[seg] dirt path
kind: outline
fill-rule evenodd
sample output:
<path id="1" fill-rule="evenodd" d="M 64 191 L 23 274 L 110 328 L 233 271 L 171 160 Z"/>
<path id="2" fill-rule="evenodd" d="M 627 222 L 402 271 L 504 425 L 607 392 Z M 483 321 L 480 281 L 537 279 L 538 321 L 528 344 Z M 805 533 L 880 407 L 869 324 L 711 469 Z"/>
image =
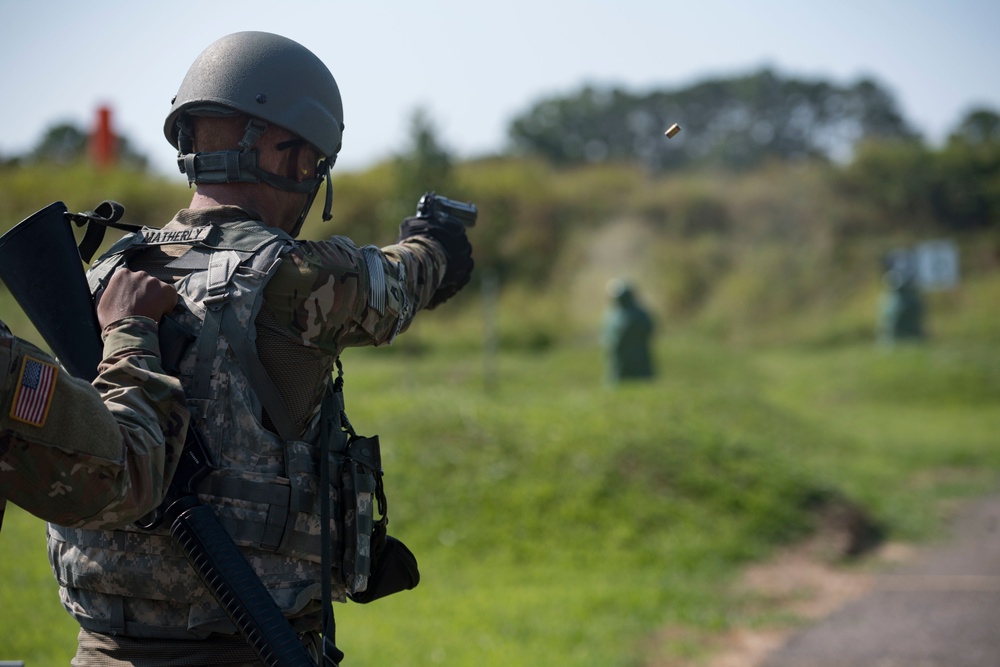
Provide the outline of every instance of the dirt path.
<path id="1" fill-rule="evenodd" d="M 907 563 L 877 576 L 869 592 L 795 635 L 760 663 L 761 667 L 993 667 L 1000 665 L 1000 632 L 996 629 L 1000 615 L 1000 496 L 991 496 L 973 502 L 962 508 L 954 520 L 950 537 L 946 542 L 924 549 Z"/>
<path id="2" fill-rule="evenodd" d="M 902 545 L 888 544 L 866 558 L 863 564 L 848 568 L 838 567 L 818 557 L 810 544 L 785 551 L 769 561 L 751 567 L 744 575 L 742 585 L 745 590 L 760 597 L 765 605 L 794 617 L 805 623 L 817 621 L 848 604 L 862 598 L 873 590 L 876 580 L 875 569 L 897 565 L 913 557 L 913 549 Z M 761 667 L 767 657 L 780 648 L 794 636 L 800 626 L 762 629 L 738 629 L 723 637 L 719 650 L 703 667 Z"/>
<path id="3" fill-rule="evenodd" d="M 948 540 L 918 549 L 894 544 L 884 545 L 857 566 L 846 568 L 833 566 L 816 557 L 816 545 L 806 544 L 785 552 L 770 561 L 748 569 L 741 585 L 770 605 L 805 621 L 804 626 L 757 630 L 737 629 L 720 638 L 711 658 L 698 667 L 956 667 L 997 667 L 1000 663 L 1000 531 L 1000 496 L 991 496 L 971 502 L 956 513 Z M 694 667 L 680 662 L 658 667 Z"/>

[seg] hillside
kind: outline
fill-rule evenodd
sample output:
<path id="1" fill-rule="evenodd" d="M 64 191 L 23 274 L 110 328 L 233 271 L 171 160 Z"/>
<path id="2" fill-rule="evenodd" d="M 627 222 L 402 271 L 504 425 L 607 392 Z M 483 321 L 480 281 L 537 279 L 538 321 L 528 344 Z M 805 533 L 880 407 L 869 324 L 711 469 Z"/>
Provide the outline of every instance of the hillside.
<path id="1" fill-rule="evenodd" d="M 471 233 L 479 275 L 497 275 L 507 300 L 517 300 L 521 319 L 513 336 L 531 339 L 571 339 L 594 329 L 602 306 L 593 300 L 612 276 L 630 279 L 665 326 L 733 342 L 824 344 L 871 339 L 886 252 L 928 240 L 949 239 L 960 247 L 962 283 L 956 292 L 928 295 L 932 332 L 989 341 L 998 327 L 977 305 L 997 296 L 996 277 L 1000 267 L 1000 226 L 953 227 L 904 180 L 908 174 L 890 175 L 868 163 L 907 159 L 892 152 L 842 168 L 821 164 L 775 165 L 745 174 L 687 172 L 655 175 L 622 164 L 559 170 L 531 161 L 500 159 L 458 164 L 441 192 L 480 205 L 479 223 Z M 160 227 L 192 194 L 179 178 L 148 177 L 124 171 L 101 172 L 81 167 L 4 168 L 0 194 L 0 230 L 54 200 L 64 200 L 72 210 L 88 210 L 105 198 L 124 202 L 129 222 Z M 345 172 L 334 177 L 334 220 L 323 224 L 314 210 L 302 233 L 305 238 L 344 234 L 362 243 L 390 244 L 400 217 L 414 211 L 415 200 L 400 183 L 391 163 L 363 172 Z M 449 315 L 466 309 L 476 297 L 467 289 Z M 988 193 L 992 182 L 984 179 L 978 189 Z M 898 190 L 887 204 L 889 187 Z"/>
<path id="2" fill-rule="evenodd" d="M 1000 366 L 995 349 L 1000 323 L 991 306 L 1000 299 L 999 240 L 991 229 L 948 234 L 961 246 L 963 276 L 958 290 L 928 295 L 930 339 L 924 344 L 885 349 L 873 342 L 883 252 L 943 234 L 941 228 L 889 225 L 873 216 L 871 229 L 857 229 L 865 204 L 840 198 L 828 167 L 775 167 L 746 175 L 694 174 L 656 177 L 624 166 L 557 171 L 536 163 L 491 161 L 459 165 L 447 195 L 478 202 L 482 212 L 473 236 L 480 276 L 492 270 L 500 279 L 498 357 L 484 354 L 483 306 L 477 282 L 453 303 L 425 316 L 391 348 L 351 350 L 344 356 L 348 412 L 357 430 L 382 437 L 392 531 L 416 551 L 424 574 L 419 589 L 366 607 L 338 606 L 338 636 L 352 664 L 583 664 L 645 665 L 660 657 L 678 663 L 703 656 L 710 638 L 729 629 L 794 623 L 731 587 L 742 567 L 848 516 L 840 541 L 826 555 L 835 562 L 880 540 L 919 540 L 935 533 L 946 502 L 996 487 L 999 472 Z M 0 658 L 25 659 L 31 665 L 66 664 L 76 642 L 72 622 L 59 606 L 45 559 L 43 525 L 23 513 L 11 512 L 0 545 L 0 607 L 33 609 L 0 632 Z M 96 175 L 78 168 L 54 173 L 21 169 L 0 177 L 1 222 L 8 225 L 57 198 L 79 211 L 109 197 L 125 203 L 133 222 L 158 226 L 191 194 L 184 186 L 127 174 Z M 605 304 L 604 284 L 612 275 L 632 278 L 661 323 L 655 351 L 659 373 L 651 384 L 605 387 L 596 325 Z M 328 228 L 311 219 L 304 237 L 344 231 L 361 242 L 388 243 L 395 236 L 393 181 L 385 167 L 337 178 L 337 217 Z M 0 288 L 0 315 L 19 333 L 28 329 L 6 291 Z"/>

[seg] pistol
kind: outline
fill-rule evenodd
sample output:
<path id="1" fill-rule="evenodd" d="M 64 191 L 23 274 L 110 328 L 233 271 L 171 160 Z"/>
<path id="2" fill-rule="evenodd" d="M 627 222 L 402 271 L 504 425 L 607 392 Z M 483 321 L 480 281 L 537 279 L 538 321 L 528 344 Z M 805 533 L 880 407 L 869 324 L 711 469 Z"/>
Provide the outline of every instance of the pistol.
<path id="1" fill-rule="evenodd" d="M 478 212 L 475 204 L 453 200 L 439 195 L 433 192 L 427 192 L 418 201 L 416 217 L 423 219 L 432 220 L 443 223 L 456 223 L 468 227 L 474 227 Z"/>

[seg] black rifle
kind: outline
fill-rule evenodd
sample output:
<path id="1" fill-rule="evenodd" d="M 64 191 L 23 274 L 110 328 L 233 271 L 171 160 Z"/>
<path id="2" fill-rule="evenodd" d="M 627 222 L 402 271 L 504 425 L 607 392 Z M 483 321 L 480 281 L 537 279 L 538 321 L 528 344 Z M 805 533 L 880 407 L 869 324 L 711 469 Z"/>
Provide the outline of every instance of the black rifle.
<path id="1" fill-rule="evenodd" d="M 119 205 L 108 202 L 85 214 L 69 214 L 63 202 L 55 202 L 22 221 L 0 238 L 0 277 L 63 366 L 73 375 L 92 382 L 104 353 L 100 330 L 83 267 L 83 259 L 89 260 L 99 243 L 89 231 L 78 249 L 70 222 L 90 221 L 128 229 L 117 222 L 124 210 Z M 200 432 L 191 424 L 182 457 L 163 504 L 137 525 L 150 528 L 167 519 L 171 532 L 200 578 L 266 667 L 312 667 L 316 665 L 254 570 L 216 517 L 213 509 L 199 502 L 193 490 L 197 481 L 210 472 L 209 455 Z"/>

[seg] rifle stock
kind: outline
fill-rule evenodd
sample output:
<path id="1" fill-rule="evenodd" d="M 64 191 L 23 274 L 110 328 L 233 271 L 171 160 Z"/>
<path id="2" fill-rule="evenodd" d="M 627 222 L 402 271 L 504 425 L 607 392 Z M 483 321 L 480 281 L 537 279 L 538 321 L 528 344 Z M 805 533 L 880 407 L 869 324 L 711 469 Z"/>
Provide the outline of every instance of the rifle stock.
<path id="1" fill-rule="evenodd" d="M 97 376 L 97 368 L 104 355 L 100 329 L 81 259 L 64 203 L 55 202 L 26 218 L 0 238 L 0 278 L 63 366 L 74 376 L 91 381 Z"/>

